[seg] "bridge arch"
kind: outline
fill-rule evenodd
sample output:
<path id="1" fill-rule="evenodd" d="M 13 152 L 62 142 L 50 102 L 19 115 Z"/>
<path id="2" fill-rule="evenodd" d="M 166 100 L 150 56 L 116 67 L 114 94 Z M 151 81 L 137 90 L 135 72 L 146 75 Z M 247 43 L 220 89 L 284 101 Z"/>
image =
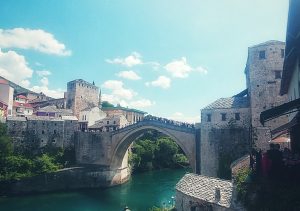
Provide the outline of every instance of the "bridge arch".
<path id="1" fill-rule="evenodd" d="M 151 130 L 155 130 L 160 132 L 168 136 L 174 140 L 179 146 L 187 157 L 190 165 L 195 172 L 196 165 L 195 160 L 195 135 L 192 131 L 184 130 L 180 130 L 178 126 L 177 127 L 166 127 L 165 125 L 157 124 L 154 122 L 143 122 L 135 124 L 135 126 L 126 130 L 120 131 L 112 135 L 112 143 L 116 143 L 112 154 L 110 167 L 113 169 L 118 169 L 122 168 L 122 163 L 124 166 L 123 160 L 128 149 L 131 144 L 141 135 L 147 131 Z"/>

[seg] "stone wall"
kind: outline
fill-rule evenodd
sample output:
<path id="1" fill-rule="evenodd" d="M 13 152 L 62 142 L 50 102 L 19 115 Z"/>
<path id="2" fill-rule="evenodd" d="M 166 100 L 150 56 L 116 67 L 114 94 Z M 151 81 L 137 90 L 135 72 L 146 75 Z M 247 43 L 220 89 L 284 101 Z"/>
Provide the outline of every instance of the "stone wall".
<path id="1" fill-rule="evenodd" d="M 249 145 L 250 147 L 249 138 L 249 130 L 245 128 L 227 128 L 223 129 L 219 128 L 201 128 L 201 174 L 209 176 L 218 177 L 224 178 L 224 176 L 228 177 L 228 173 L 230 177 L 230 164 L 235 160 L 241 157 L 249 152 Z"/>
<path id="2" fill-rule="evenodd" d="M 63 148 L 74 147 L 73 139 L 75 130 L 77 132 L 78 124 L 78 120 L 63 120 L 59 118 L 40 117 L 32 116 L 30 117 L 14 117 L 8 118 L 6 122 L 7 124 L 9 134 L 12 138 L 14 143 L 15 148 L 30 147 L 42 147 L 48 144 Z"/>
<path id="3" fill-rule="evenodd" d="M 248 155 L 246 155 L 236 160 L 232 163 L 230 167 L 231 167 L 232 177 L 233 181 L 235 179 L 237 175 L 241 170 L 245 170 L 250 168 L 250 156 Z"/>
<path id="4" fill-rule="evenodd" d="M 20 195 L 32 193 L 36 193 L 66 190 L 71 190 L 85 188 L 90 188 L 109 187 L 114 185 L 123 183 L 129 179 L 129 176 L 121 178 L 122 179 L 121 183 L 116 183 L 115 175 L 119 175 L 117 171 L 112 171 L 102 166 L 92 165 L 76 167 L 65 169 L 59 170 L 59 171 L 36 176 L 19 180 L 11 181 L 4 181 L 0 182 L 0 195 Z"/>

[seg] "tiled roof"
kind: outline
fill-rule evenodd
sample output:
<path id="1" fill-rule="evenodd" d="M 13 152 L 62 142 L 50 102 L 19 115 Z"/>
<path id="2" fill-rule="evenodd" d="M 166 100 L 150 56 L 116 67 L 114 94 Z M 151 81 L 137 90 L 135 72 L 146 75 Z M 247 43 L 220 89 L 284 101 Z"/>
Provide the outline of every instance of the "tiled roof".
<path id="1" fill-rule="evenodd" d="M 18 95 L 17 98 L 23 99 L 27 99 L 27 97 L 23 95 Z"/>
<path id="2" fill-rule="evenodd" d="M 70 109 L 59 109 L 55 107 L 57 106 L 48 106 L 41 108 L 36 112 L 45 112 L 49 113 L 54 112 L 52 113 L 57 113 L 63 116 L 63 115 L 66 116 L 72 116 L 73 114 L 72 110 Z"/>
<path id="3" fill-rule="evenodd" d="M 221 109 L 238 108 L 246 108 L 250 106 L 249 103 L 249 98 L 247 97 L 231 97 L 227 98 L 221 98 L 212 103 L 204 108 L 202 109 Z"/>
<path id="4" fill-rule="evenodd" d="M 45 116 L 38 116 L 32 115 L 27 117 L 26 116 L 27 120 L 33 120 L 48 121 L 64 121 L 60 118 Z"/>
<path id="5" fill-rule="evenodd" d="M 201 175 L 191 174 L 187 174 L 176 184 L 176 190 L 186 195 L 211 203 L 216 204 L 220 206 L 228 208 L 232 207 L 231 203 L 232 201 L 233 186 L 231 181 L 222 180 L 217 178 L 209 177 Z M 215 196 L 218 189 L 220 192 L 219 198 Z"/>
<path id="6" fill-rule="evenodd" d="M 28 108 L 33 108 L 31 104 L 27 103 L 22 103 L 14 101 L 13 105 L 14 107 L 18 107 L 25 108 L 23 107 Z"/>
<path id="7" fill-rule="evenodd" d="M 79 119 L 75 116 L 62 116 L 62 118 L 61 116 L 62 120 L 69 120 L 76 121 Z"/>
<path id="8" fill-rule="evenodd" d="M 12 116 L 8 116 L 7 119 L 7 121 L 26 121 L 26 117 L 22 117 Z"/>

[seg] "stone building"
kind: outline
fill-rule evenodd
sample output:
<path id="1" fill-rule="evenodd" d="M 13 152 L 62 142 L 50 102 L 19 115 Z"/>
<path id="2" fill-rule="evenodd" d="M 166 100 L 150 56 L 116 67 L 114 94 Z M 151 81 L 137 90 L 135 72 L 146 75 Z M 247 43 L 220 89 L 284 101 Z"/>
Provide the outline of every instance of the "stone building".
<path id="1" fill-rule="evenodd" d="M 30 116 L 26 117 L 8 117 L 7 120 L 8 134 L 12 137 L 15 147 L 26 147 L 31 146 L 42 147 L 48 144 L 51 144 L 55 146 L 64 148 L 69 147 L 73 147 L 74 144 L 73 141 L 74 132 L 78 130 L 78 121 L 76 117 L 68 118 L 64 118 L 36 116 Z"/>
<path id="2" fill-rule="evenodd" d="M 88 130 L 91 131 L 109 132 L 114 131 L 127 126 L 129 123 L 125 117 L 124 115 L 118 115 L 114 116 L 109 116 L 101 120 L 96 122 L 95 124 L 88 127 Z"/>
<path id="3" fill-rule="evenodd" d="M 91 108 L 99 106 L 101 104 L 99 96 L 99 89 L 94 83 L 92 84 L 81 79 L 76 79 L 78 80 L 74 80 L 67 83 L 67 107 L 68 109 L 72 109 L 74 114 L 78 119 L 79 117 L 80 111 L 81 111 L 87 108 Z"/>
<path id="4" fill-rule="evenodd" d="M 290 134 L 290 142 L 291 148 L 293 152 L 299 154 L 300 152 L 300 114 L 299 110 L 300 106 L 300 1 L 296 0 L 290 0 L 288 20 L 287 26 L 286 39 L 285 55 L 280 94 L 283 96 L 287 95 L 287 101 L 285 104 L 279 105 L 273 108 L 272 107 L 265 111 L 261 112 L 260 119 L 262 124 L 270 124 L 270 121 L 276 121 L 281 124 L 276 129 L 272 131 L 272 135 L 276 133 L 286 133 Z M 285 117 L 288 116 L 288 121 L 286 124 L 280 120 Z"/>
<path id="5" fill-rule="evenodd" d="M 88 127 L 92 126 L 93 125 L 98 121 L 102 120 L 103 119 L 107 116 L 105 112 L 104 112 L 97 106 L 98 107 L 87 108 L 81 111 L 80 110 L 79 117 L 79 126 L 81 131 L 84 131 L 88 129 Z"/>
<path id="6" fill-rule="evenodd" d="M 223 171 L 229 172 L 230 163 L 246 154 L 252 147 L 264 150 L 268 148 L 269 142 L 272 139 L 271 134 L 271 130 L 282 124 L 287 122 L 287 117 L 283 116 L 279 119 L 268 122 L 268 125 L 263 126 L 260 122 L 260 113 L 265 110 L 284 103 L 287 99 L 286 95 L 281 96 L 279 92 L 280 88 L 284 54 L 285 43 L 278 41 L 269 41 L 248 48 L 248 57 L 245 70 L 246 80 L 246 90 L 230 98 L 221 98 L 205 108 L 201 110 L 201 173 L 210 176 L 221 176 Z"/>
<path id="7" fill-rule="evenodd" d="M 201 175 L 191 174 L 187 174 L 177 183 L 176 188 L 175 206 L 177 211 L 198 211 L 202 210 L 207 211 L 225 211 L 238 210 L 234 202 L 234 189 L 231 181 L 228 181 L 215 178 L 208 177 Z"/>
<path id="8" fill-rule="evenodd" d="M 265 127 L 260 122 L 260 113 L 265 110 L 275 107 L 282 104 L 288 100 L 286 95 L 281 96 L 280 93 L 281 76 L 282 74 L 285 51 L 285 43 L 278 41 L 269 41 L 264 43 L 250 47 L 248 50 L 248 57 L 245 70 L 247 86 L 250 98 L 251 119 L 253 147 L 259 148 L 264 150 L 268 149 L 271 136 L 270 129 L 274 129 L 288 121 L 286 116 L 270 121 Z"/>
<path id="9" fill-rule="evenodd" d="M 108 116 L 115 116 L 124 115 L 127 120 L 129 124 L 133 124 L 139 121 L 141 121 L 143 120 L 146 113 L 146 112 L 141 111 L 136 109 L 126 108 L 119 105 L 115 106 L 117 107 L 103 107 L 102 109 L 107 115 Z"/>
<path id="10" fill-rule="evenodd" d="M 53 106 L 48 106 L 38 109 L 37 110 L 35 113 L 36 116 L 42 116 L 55 117 L 59 118 L 65 116 L 74 116 L 73 111 L 70 109 L 62 109 L 55 107 L 57 106 L 51 105 Z"/>
<path id="11" fill-rule="evenodd" d="M 249 105 L 249 98 L 244 90 L 242 94 L 228 98 L 222 98 L 217 100 L 203 109 L 201 112 L 201 154 L 201 174 L 218 177 L 228 178 L 228 174 L 230 174 L 229 168 L 226 174 L 226 169 L 222 170 L 222 166 L 226 165 L 229 166 L 232 160 L 237 159 L 247 153 L 249 145 L 250 110 Z M 245 96 L 241 95 L 245 94 Z"/>

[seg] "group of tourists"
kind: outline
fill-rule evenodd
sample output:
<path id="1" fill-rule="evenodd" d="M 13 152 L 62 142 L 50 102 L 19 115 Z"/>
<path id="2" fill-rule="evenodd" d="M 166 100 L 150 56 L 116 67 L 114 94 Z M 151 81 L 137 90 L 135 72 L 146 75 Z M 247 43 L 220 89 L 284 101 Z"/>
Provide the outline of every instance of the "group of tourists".
<path id="1" fill-rule="evenodd" d="M 161 122 L 167 124 L 169 124 L 182 127 L 190 128 L 194 128 L 194 124 L 187 123 L 183 122 L 176 121 L 164 118 L 154 116 L 150 115 L 148 115 L 144 117 L 144 120 L 156 121 Z"/>
<path id="2" fill-rule="evenodd" d="M 250 165 L 251 169 L 255 172 L 257 176 L 261 176 L 276 180 L 277 179 L 290 178 L 290 179 L 296 175 L 299 175 L 300 171 L 300 165 L 299 154 L 290 152 L 292 151 L 288 148 L 284 148 L 282 151 L 279 144 L 275 144 L 271 143 L 268 151 L 263 152 L 262 150 L 257 150 L 259 151 L 253 149 L 250 155 Z"/>

